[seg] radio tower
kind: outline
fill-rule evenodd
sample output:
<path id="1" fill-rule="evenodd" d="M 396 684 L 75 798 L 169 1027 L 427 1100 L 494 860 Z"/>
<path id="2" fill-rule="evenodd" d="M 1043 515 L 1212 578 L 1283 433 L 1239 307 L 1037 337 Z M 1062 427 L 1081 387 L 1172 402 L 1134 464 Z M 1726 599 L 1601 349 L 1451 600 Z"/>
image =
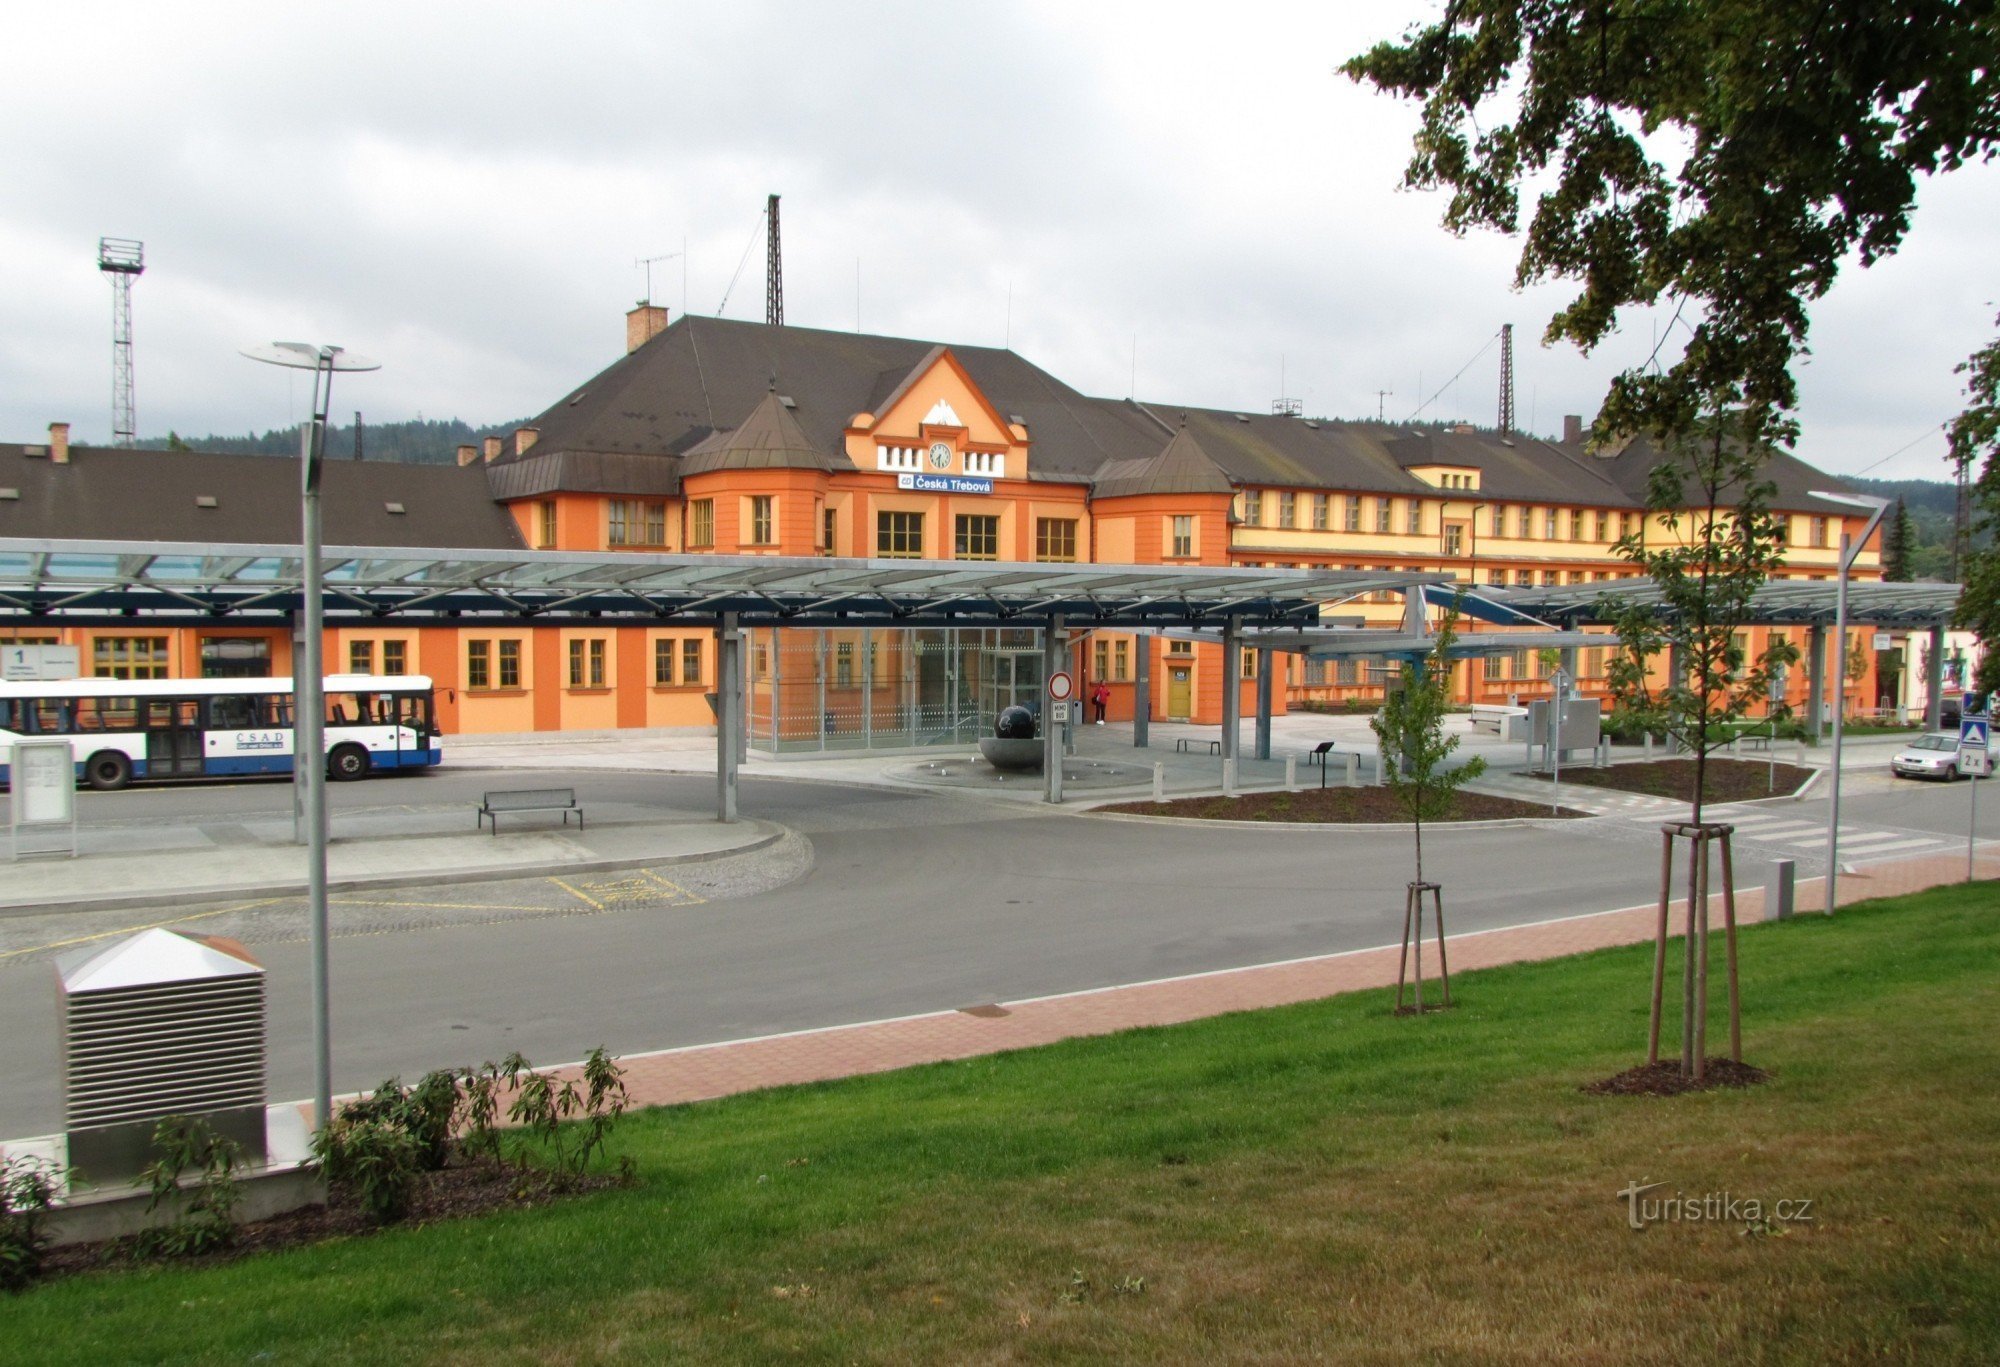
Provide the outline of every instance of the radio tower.
<path id="1" fill-rule="evenodd" d="M 99 269 L 111 276 L 113 291 L 113 446 L 131 449 L 135 444 L 136 436 L 131 308 L 131 283 L 143 270 L 143 242 L 106 237 L 100 239 Z"/>
<path id="2" fill-rule="evenodd" d="M 1513 326 L 1509 323 L 1502 326 L 1501 333 L 1500 387 L 1499 396 L 1498 423 L 1500 434 L 1504 437 L 1512 434 L 1515 422 L 1513 347 L 1512 337 Z"/>
<path id="3" fill-rule="evenodd" d="M 780 196 L 772 193 L 767 200 L 767 291 L 766 324 L 778 327 L 783 327 L 783 302 L 779 202 Z"/>

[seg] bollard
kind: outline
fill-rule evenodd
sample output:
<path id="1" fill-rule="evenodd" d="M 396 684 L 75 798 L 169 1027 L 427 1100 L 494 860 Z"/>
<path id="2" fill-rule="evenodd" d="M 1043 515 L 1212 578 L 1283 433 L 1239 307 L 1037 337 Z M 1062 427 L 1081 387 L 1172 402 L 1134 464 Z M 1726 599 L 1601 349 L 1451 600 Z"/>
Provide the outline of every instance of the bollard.
<path id="1" fill-rule="evenodd" d="M 1152 785 L 1153 802 L 1158 803 L 1164 802 L 1164 762 L 1155 762 L 1153 766 Z"/>
<path id="2" fill-rule="evenodd" d="M 1285 776 L 1284 785 L 1287 792 L 1297 792 L 1296 765 L 1297 761 L 1296 756 L 1287 756 L 1285 763 Z"/>
<path id="3" fill-rule="evenodd" d="M 1236 797 L 1236 758 L 1232 756 L 1224 759 L 1222 765 L 1222 781 L 1223 797 Z"/>
<path id="4" fill-rule="evenodd" d="M 1595 767 L 1601 769 L 1610 768 L 1610 742 L 1608 737 L 1601 737 L 1596 750 Z"/>
<path id="5" fill-rule="evenodd" d="M 1650 762 L 1653 758 L 1653 738 L 1650 732 L 1645 732 L 1643 736 L 1643 751 L 1644 759 Z"/>
<path id="6" fill-rule="evenodd" d="M 1775 861 L 1765 894 L 1764 919 L 1768 921 L 1788 919 L 1794 914 L 1795 902 L 1795 861 L 1787 858 Z"/>
<path id="7" fill-rule="evenodd" d="M 1358 767 L 1359 757 L 1358 753 L 1347 753 L 1343 757 L 1345 773 L 1344 778 L 1345 787 L 1352 788 L 1358 787 Z"/>

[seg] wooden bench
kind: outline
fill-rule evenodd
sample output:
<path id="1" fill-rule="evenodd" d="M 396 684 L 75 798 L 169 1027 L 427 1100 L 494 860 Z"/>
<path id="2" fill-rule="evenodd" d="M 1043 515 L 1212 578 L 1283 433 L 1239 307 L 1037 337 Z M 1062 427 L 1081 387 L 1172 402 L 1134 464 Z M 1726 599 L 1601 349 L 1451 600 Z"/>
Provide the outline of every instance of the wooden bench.
<path id="1" fill-rule="evenodd" d="M 561 811 L 565 828 L 570 814 L 576 814 L 580 831 L 584 826 L 584 811 L 577 803 L 575 791 L 570 787 L 485 792 L 477 817 L 478 824 L 492 823 L 494 833 L 497 837 L 497 815 L 502 812 Z"/>
<path id="2" fill-rule="evenodd" d="M 1179 737 L 1176 741 L 1176 752 L 1188 752 L 1192 740 L 1199 744 L 1198 738 Z M 1222 746 L 1220 739 L 1212 739 L 1207 741 L 1210 755 L 1220 755 Z"/>

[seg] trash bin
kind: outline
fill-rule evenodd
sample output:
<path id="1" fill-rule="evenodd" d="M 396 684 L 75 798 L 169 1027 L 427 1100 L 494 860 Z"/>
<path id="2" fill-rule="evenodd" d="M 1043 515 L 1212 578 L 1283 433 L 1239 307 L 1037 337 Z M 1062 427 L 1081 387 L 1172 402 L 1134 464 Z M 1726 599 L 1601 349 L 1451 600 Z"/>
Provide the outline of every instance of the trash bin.
<path id="1" fill-rule="evenodd" d="M 63 1102 L 69 1161 L 83 1181 L 99 1184 L 133 1178 L 150 1162 L 153 1131 L 166 1116 L 197 1117 L 241 1146 L 246 1163 L 257 1164 L 265 1160 L 266 1013 L 264 968 L 233 942 L 153 928 L 110 946 L 76 951 L 57 960 Z"/>

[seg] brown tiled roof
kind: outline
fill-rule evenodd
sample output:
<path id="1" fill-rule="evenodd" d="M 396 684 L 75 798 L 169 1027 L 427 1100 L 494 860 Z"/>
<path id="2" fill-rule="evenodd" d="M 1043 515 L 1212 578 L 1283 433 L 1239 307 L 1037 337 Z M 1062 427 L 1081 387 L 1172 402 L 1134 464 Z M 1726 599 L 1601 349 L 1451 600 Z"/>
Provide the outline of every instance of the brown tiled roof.
<path id="1" fill-rule="evenodd" d="M 17 444 L 0 444 L 0 490 L 16 490 L 16 498 L 0 497 L 0 537 L 295 544 L 300 536 L 299 464 L 293 459 L 266 456 L 71 446 L 69 464 L 58 464 Z M 328 544 L 517 549 L 524 545 L 512 517 L 492 499 L 482 468 L 329 459 L 322 469 L 322 531 Z"/>
<path id="2" fill-rule="evenodd" d="M 1111 461 L 1101 468 L 1093 484 L 1093 499 L 1103 499 L 1142 494 L 1232 493 L 1234 486 L 1228 478 L 1184 424 L 1157 454 L 1147 459 Z"/>
<path id="3" fill-rule="evenodd" d="M 814 446 L 775 390 L 768 393 L 738 426 L 727 431 L 713 433 L 679 457 L 682 477 L 723 470 L 776 469 L 804 469 L 824 471 L 854 467 L 843 455 L 837 459 Z"/>

